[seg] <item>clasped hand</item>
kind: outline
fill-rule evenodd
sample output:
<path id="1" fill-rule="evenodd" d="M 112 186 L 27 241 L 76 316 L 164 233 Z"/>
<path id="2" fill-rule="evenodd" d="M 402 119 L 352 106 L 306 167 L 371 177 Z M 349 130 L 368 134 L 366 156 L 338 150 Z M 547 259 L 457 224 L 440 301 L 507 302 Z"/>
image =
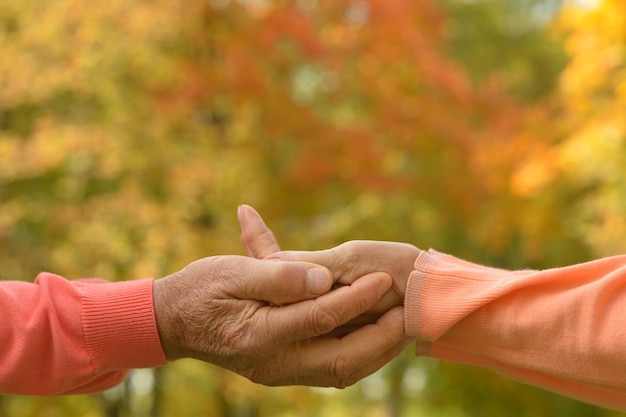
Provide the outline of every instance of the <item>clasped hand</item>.
<path id="1" fill-rule="evenodd" d="M 286 261 L 306 262 L 324 266 L 330 270 L 335 280 L 335 287 L 353 284 L 360 278 L 372 272 L 377 272 L 389 275 L 392 279 L 391 287 L 371 310 L 350 321 L 348 325 L 342 326 L 337 332 L 346 332 L 366 323 L 370 323 L 392 308 L 403 305 L 406 286 L 408 278 L 413 269 L 414 263 L 421 251 L 415 246 L 404 243 L 380 241 L 350 241 L 330 249 L 318 251 L 281 251 L 280 247 L 271 230 L 267 227 L 259 214 L 249 206 L 241 206 L 239 212 L 239 217 L 242 228 L 242 234 L 241 241 L 249 256 L 261 259 L 274 259 Z"/>
<path id="2" fill-rule="evenodd" d="M 242 242 L 251 257 L 233 256 L 216 256 L 195 261 L 180 271 L 154 282 L 154 299 L 157 324 L 164 352 L 169 360 L 187 357 L 203 360 L 232 370 L 256 382 L 268 385 L 305 385 L 345 387 L 374 372 L 400 353 L 412 340 L 404 336 L 403 307 L 404 286 L 419 250 L 413 246 L 386 242 L 350 242 L 333 249 L 317 252 L 281 252 L 272 232 L 267 228 L 258 213 L 248 206 L 241 206 L 238 214 L 242 230 Z"/>

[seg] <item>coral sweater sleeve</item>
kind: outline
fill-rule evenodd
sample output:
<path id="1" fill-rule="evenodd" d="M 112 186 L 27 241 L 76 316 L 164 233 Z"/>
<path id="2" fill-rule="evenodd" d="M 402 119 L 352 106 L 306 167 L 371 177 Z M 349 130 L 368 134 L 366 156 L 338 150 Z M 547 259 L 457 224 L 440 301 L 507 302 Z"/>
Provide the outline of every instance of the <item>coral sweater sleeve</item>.
<path id="1" fill-rule="evenodd" d="M 408 335 L 418 337 L 417 354 L 482 366 L 523 382 L 538 386 L 605 407 L 626 410 L 626 256 L 611 257 L 577 265 L 540 271 L 531 270 L 509 271 L 478 265 L 431 250 L 420 254 L 408 282 L 405 303 L 405 325 Z"/>
<path id="2" fill-rule="evenodd" d="M 88 393 L 101 391 L 120 383 L 126 376 L 129 369 L 162 365 L 166 362 L 161 346 L 156 324 L 153 304 L 151 279 L 112 283 L 96 280 L 69 281 L 57 275 L 42 272 L 33 283 L 10 281 L 0 282 L 0 394 L 53 395 Z"/>

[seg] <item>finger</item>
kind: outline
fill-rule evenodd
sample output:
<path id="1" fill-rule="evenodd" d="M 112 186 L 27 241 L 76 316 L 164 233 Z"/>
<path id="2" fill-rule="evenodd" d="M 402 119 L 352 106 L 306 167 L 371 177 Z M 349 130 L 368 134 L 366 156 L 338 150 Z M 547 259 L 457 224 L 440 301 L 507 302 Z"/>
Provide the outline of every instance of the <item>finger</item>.
<path id="1" fill-rule="evenodd" d="M 263 301 L 275 304 L 289 304 L 314 298 L 327 293 L 331 289 L 333 282 L 332 276 L 327 269 L 313 264 L 277 261 L 271 262 L 243 257 L 239 257 L 237 264 L 230 273 L 230 288 L 225 291 L 232 298 Z M 246 265 L 242 268 L 244 261 Z"/>
<path id="2" fill-rule="evenodd" d="M 368 324 L 373 324 L 385 313 L 392 308 L 403 304 L 403 300 L 399 298 L 393 290 L 390 290 L 377 302 L 375 306 L 363 314 L 351 320 L 345 324 L 335 329 L 330 334 L 334 336 L 343 336 Z"/>
<path id="3" fill-rule="evenodd" d="M 405 336 L 404 327 L 404 307 L 396 307 L 383 316 L 376 324 L 365 327 L 342 338 L 342 348 L 338 353 L 342 359 L 334 363 L 348 362 L 343 369 L 335 369 L 335 376 L 339 378 L 335 387 L 342 388 L 353 384 L 377 371 L 402 352 L 404 348 L 413 342 L 415 338 Z M 391 348 L 381 351 L 391 343 Z M 374 352 L 382 352 L 378 357 Z M 376 339 L 379 343 L 373 343 Z"/>
<path id="4" fill-rule="evenodd" d="M 304 386 L 327 387 L 344 388 L 353 384 L 374 373 L 399 355 L 414 339 L 409 338 L 405 338 L 381 355 L 372 363 L 363 368 L 356 373 L 346 378 L 340 379 L 335 376 L 330 376 L 317 374 L 305 375 L 295 373 L 289 376 L 281 376 L 280 378 L 262 382 L 266 385 L 273 386 L 300 385 Z"/>
<path id="5" fill-rule="evenodd" d="M 383 262 L 379 259 L 377 249 L 379 247 L 375 242 L 367 241 L 349 241 L 331 249 L 316 251 L 282 251 L 271 254 L 268 258 L 273 259 L 279 259 L 293 261 L 309 262 L 325 266 L 332 271 L 335 281 L 345 285 L 350 284 L 365 274 L 381 270 L 381 265 Z"/>
<path id="6" fill-rule="evenodd" d="M 315 299 L 283 307 L 272 308 L 267 311 L 266 323 L 271 323 L 266 330 L 284 344 L 307 339 L 326 334 L 339 326 L 369 310 L 391 286 L 391 278 L 388 274 L 376 272 L 363 277 L 350 286 L 345 286 L 330 292 Z"/>
<path id="7" fill-rule="evenodd" d="M 398 307 L 389 311 L 374 324 L 366 326 L 342 338 L 319 338 L 306 343 L 299 343 L 297 349 L 293 349 L 285 359 L 284 363 L 296 363 L 290 375 L 282 374 L 281 378 L 267 383 L 271 385 L 284 385 L 293 384 L 304 385 L 345 387 L 353 384 L 359 380 L 375 372 L 399 354 L 414 339 L 405 337 L 403 321 L 403 307 Z"/>
<path id="8" fill-rule="evenodd" d="M 278 259 L 286 261 L 299 262 L 306 262 L 326 266 L 333 274 L 335 280 L 338 280 L 345 270 L 345 263 L 346 259 L 342 259 L 337 252 L 337 248 L 315 251 L 279 251 L 273 253 L 266 258 L 271 259 Z"/>
<path id="9" fill-rule="evenodd" d="M 248 255 L 258 259 L 262 259 L 271 254 L 280 251 L 280 247 L 272 231 L 266 225 L 259 213 L 251 207 L 247 205 L 242 205 L 238 207 L 238 218 L 242 232 L 241 237 L 241 241 Z"/>

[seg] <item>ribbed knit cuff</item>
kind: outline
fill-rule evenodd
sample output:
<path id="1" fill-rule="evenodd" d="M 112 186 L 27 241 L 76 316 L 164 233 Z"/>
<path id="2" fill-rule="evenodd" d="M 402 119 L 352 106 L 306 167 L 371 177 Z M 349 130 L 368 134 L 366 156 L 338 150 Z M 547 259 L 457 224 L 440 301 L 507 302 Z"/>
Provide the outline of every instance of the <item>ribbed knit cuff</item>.
<path id="1" fill-rule="evenodd" d="M 451 327 L 496 296 L 501 291 L 503 283 L 510 279 L 527 275 L 533 271 L 510 271 L 476 264 L 431 249 L 419 255 L 415 263 L 415 270 L 410 274 L 405 299 L 405 330 L 408 336 L 412 336 L 425 341 L 435 341 Z"/>
<path id="2" fill-rule="evenodd" d="M 412 337 L 419 337 L 420 333 L 419 323 L 420 315 L 420 309 L 423 285 L 428 271 L 436 258 L 430 252 L 422 251 L 417 258 L 414 264 L 414 270 L 410 275 L 407 282 L 404 305 L 405 313 L 405 335 Z"/>
<path id="3" fill-rule="evenodd" d="M 98 371 L 154 367 L 165 364 L 166 360 L 160 341 L 155 316 L 152 288 L 153 279 L 140 280 L 101 284 L 86 284 L 82 286 L 82 315 L 87 349 L 94 362 L 93 366 Z"/>

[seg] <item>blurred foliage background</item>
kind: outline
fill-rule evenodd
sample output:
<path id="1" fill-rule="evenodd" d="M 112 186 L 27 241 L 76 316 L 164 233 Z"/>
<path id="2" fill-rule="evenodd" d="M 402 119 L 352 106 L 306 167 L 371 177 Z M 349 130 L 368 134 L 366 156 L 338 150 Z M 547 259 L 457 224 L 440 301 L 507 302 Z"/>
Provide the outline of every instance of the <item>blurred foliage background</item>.
<path id="1" fill-rule="evenodd" d="M 547 0 L 144 0 L 128 1 L 44 0 L 0 0 L 0 277 L 30 281 L 43 269 L 72 278 L 95 276 L 115 280 L 165 276 L 198 257 L 244 252 L 239 246 L 236 205 L 249 202 L 263 214 L 285 248 L 321 249 L 352 239 L 396 240 L 438 249 L 477 262 L 508 268 L 560 266 L 626 251 L 626 3 L 622 0 L 573 1 Z M 183 360 L 156 370 L 137 370 L 123 385 L 99 395 L 50 398 L 0 396 L 0 416 L 366 416 L 615 416 L 619 415 L 505 379 L 489 371 L 416 357 L 410 350 L 380 371 L 349 389 L 265 388 L 207 364 Z"/>

